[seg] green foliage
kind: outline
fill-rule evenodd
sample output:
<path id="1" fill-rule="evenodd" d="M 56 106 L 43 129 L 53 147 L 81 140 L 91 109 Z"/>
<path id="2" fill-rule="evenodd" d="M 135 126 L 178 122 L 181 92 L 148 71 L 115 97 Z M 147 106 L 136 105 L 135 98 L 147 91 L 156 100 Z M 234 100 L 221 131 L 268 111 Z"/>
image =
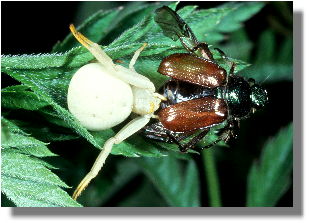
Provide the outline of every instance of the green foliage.
<path id="1" fill-rule="evenodd" d="M 116 132 L 112 130 L 107 130 L 101 134 L 89 132 L 68 112 L 66 102 L 66 95 L 69 82 L 76 69 L 92 60 L 93 56 L 82 47 L 78 47 L 63 53 L 40 55 L 6 56 L 2 58 L 2 71 L 8 74 L 25 85 L 31 88 L 36 95 L 47 104 L 51 105 L 59 118 L 65 121 L 67 125 L 80 135 L 85 138 L 93 145 L 99 149 L 101 144 L 100 142 L 104 141 Z M 158 38 L 158 34 L 160 34 L 160 29 L 155 23 L 153 19 L 153 13 L 145 13 L 145 18 L 137 24 L 122 33 L 120 37 L 115 40 L 104 49 L 113 59 L 130 57 L 144 42 L 148 42 L 148 47 L 142 52 L 142 56 L 138 59 L 137 71 L 144 75 L 149 77 L 157 86 L 163 83 L 166 77 L 158 74 L 156 70 L 162 58 L 174 52 L 178 52 L 183 49 L 180 44 L 175 45 L 170 39 L 162 37 Z M 184 15 L 184 19 L 192 22 L 192 29 L 200 31 L 205 34 L 210 30 L 213 30 L 217 23 L 227 15 L 233 8 L 224 8 L 194 11 L 192 7 L 188 6 L 180 11 L 180 16 Z M 81 30 L 86 34 L 90 34 L 93 40 L 101 40 L 109 31 L 102 32 L 97 30 L 97 28 L 103 26 L 116 27 L 113 18 L 119 13 L 119 9 L 107 13 L 99 12 L 90 18 L 81 26 Z M 127 156 L 161 156 L 164 154 L 150 144 L 143 141 L 136 136 L 133 145 L 130 141 L 122 143 L 113 148 L 113 154 L 121 154 Z M 71 45 L 72 38 L 71 34 L 62 42 L 57 44 L 56 49 L 64 48 L 64 50 Z M 246 64 L 242 62 L 235 60 L 239 64 L 238 69 L 244 68 Z M 204 25 L 202 18 L 207 17 L 209 22 L 207 26 Z M 153 10 L 156 8 L 152 5 L 149 7 Z M 201 34 L 197 33 L 197 39 Z M 140 10 L 146 11 L 142 7 Z"/>
<path id="2" fill-rule="evenodd" d="M 81 26 L 77 27 L 79 31 L 89 38 L 90 39 L 95 42 L 100 42 L 103 37 L 107 34 L 112 27 L 109 25 L 118 17 L 122 14 L 120 8 L 108 11 L 103 11 L 101 10 L 96 13 L 85 21 Z M 79 46 L 79 44 L 73 36 L 72 34 L 69 34 L 63 41 L 56 44 L 53 49 L 53 52 L 64 52 L 67 50 L 71 49 L 71 48 Z"/>
<path id="3" fill-rule="evenodd" d="M 186 163 L 185 167 L 181 167 L 180 162 L 172 156 L 168 156 L 161 158 L 155 159 L 147 158 L 143 158 L 138 160 L 139 163 L 143 168 L 146 174 L 159 191 L 170 206 L 179 207 L 191 207 L 200 206 L 200 194 L 198 173 L 197 168 L 193 161 L 191 160 Z"/>
<path id="4" fill-rule="evenodd" d="M 70 33 L 64 40 L 57 43 L 50 54 L 1 56 L 1 70 L 22 84 L 3 88 L 1 105 L 4 109 L 2 121 L 2 192 L 18 206 L 79 206 L 63 189 L 69 187 L 51 171 L 55 163 L 56 155 L 47 148 L 48 143 L 64 143 L 80 137 L 88 141 L 85 147 L 86 153 L 91 152 L 90 147 L 100 148 L 103 143 L 121 129 L 125 123 L 108 130 L 97 132 L 89 132 L 68 112 L 66 99 L 68 86 L 75 71 L 95 58 L 74 39 Z M 142 183 L 126 197 L 122 197 L 117 204 L 121 206 L 201 206 L 203 200 L 200 186 L 203 181 L 201 171 L 194 162 L 192 154 L 180 154 L 176 145 L 147 140 L 139 135 L 134 135 L 122 143 L 113 147 L 112 154 L 121 156 L 110 157 L 101 176 L 96 178 L 80 199 L 81 203 L 87 206 L 109 205 L 109 201 L 124 190 L 128 190 L 127 185 L 142 175 Z M 256 2 L 241 2 L 239 3 L 227 3 L 215 8 L 198 10 L 196 6 L 187 6 L 177 10 L 180 17 L 189 25 L 199 41 L 207 41 L 211 45 L 211 50 L 220 65 L 229 71 L 230 63 L 220 57 L 213 47 L 219 47 L 228 55 L 228 61 L 237 63 L 236 72 L 246 77 L 253 77 L 259 82 L 265 81 L 270 84 L 284 80 L 292 81 L 292 38 L 285 38 L 278 47 L 275 31 L 266 29 L 257 42 L 251 42 L 243 23 L 259 11 L 266 3 Z M 154 21 L 154 10 L 167 2 L 151 4 L 144 2 L 132 2 L 121 8 L 97 12 L 77 26 L 78 30 L 94 42 L 98 42 L 106 53 L 114 60 L 118 59 L 123 61 L 122 65 L 127 67 L 134 52 L 144 43 L 149 43 L 135 65 L 136 71 L 151 79 L 158 90 L 168 78 L 157 73 L 157 67 L 165 56 L 178 52 L 185 52 L 179 41 L 175 41 L 165 36 L 160 28 Z M 292 130 L 291 125 L 265 144 L 259 164 L 252 165 L 248 179 L 247 206 L 274 206 L 291 184 L 290 176 L 292 161 L 291 138 Z M 59 176 L 71 185 L 75 185 L 89 169 L 89 162 L 81 158 L 76 167 L 70 159 L 71 168 L 61 168 Z M 213 202 L 204 202 L 213 205 L 221 205 L 219 186 L 208 182 L 207 189 Z M 216 139 L 216 131 L 222 126 L 216 126 L 200 144 L 202 146 L 208 144 Z M 204 162 L 206 174 L 210 174 L 208 181 L 217 177 L 215 165 L 209 166 Z M 40 119 L 39 123 L 27 117 L 23 117 L 22 112 Z M 257 46 L 256 57 L 252 57 L 252 48 Z M 178 3 L 170 3 L 170 7 L 175 9 Z M 47 157 L 51 157 L 49 161 L 53 166 L 44 161 Z M 219 195 L 216 203 L 214 195 Z M 249 67 L 248 60 L 254 65 Z"/>
<path id="5" fill-rule="evenodd" d="M 292 152 L 293 144 L 293 125 L 289 124 L 288 126 L 278 132 L 278 134 L 272 138 L 268 140 L 263 149 L 259 163 L 254 163 L 251 168 L 248 177 L 247 200 L 247 206 L 258 206 L 262 207 L 269 206 L 274 206 L 280 198 L 287 190 L 291 183 L 291 175 L 293 167 L 293 156 L 292 158 L 293 150 Z"/>
<path id="6" fill-rule="evenodd" d="M 80 198 L 80 202 L 86 206 L 99 206 L 107 202 L 114 196 L 124 187 L 140 173 L 140 169 L 135 162 L 135 158 L 127 158 L 125 159 L 120 159 L 115 163 L 114 168 L 107 167 L 102 170 L 106 173 L 110 171 L 114 173 L 109 176 L 102 177 L 98 177 L 95 181 L 96 186 L 92 184 L 85 190 Z M 135 189 L 131 188 L 130 187 L 130 191 Z"/>
<path id="7" fill-rule="evenodd" d="M 44 161 L 37 158 L 52 156 L 56 156 L 45 146 L 47 144 L 28 136 L 14 124 L 7 120 L 3 119 L 2 128 L 6 128 L 7 136 L 4 142 L 2 142 L 1 161 L 1 187 L 4 194 L 18 206 L 23 207 L 45 207 L 60 206 L 64 207 L 69 206 L 77 207 L 81 206 L 71 198 L 61 187 L 67 188 L 68 186 L 53 173 L 51 171 L 52 166 Z"/>
<path id="8" fill-rule="evenodd" d="M 34 110 L 38 110 L 48 105 L 48 103 L 39 99 L 37 95 L 30 91 L 28 91 L 28 86 L 19 85 L 17 86 L 10 86 L 1 90 L 1 95 L 2 99 L 1 102 L 1 106 L 4 107 L 12 109 L 19 109 Z"/>
<path id="9" fill-rule="evenodd" d="M 285 81 L 283 80 L 289 81 L 293 80 L 293 75 L 291 75 L 293 72 L 293 59 L 292 61 L 293 53 L 293 49 L 292 38 L 286 38 L 283 43 L 278 50 L 274 32 L 270 30 L 267 30 L 262 33 L 260 37 L 257 45 L 258 47 L 254 64 L 241 72 L 241 75 L 247 77 L 253 77 L 256 81 L 272 83 L 272 82 Z"/>
<path id="10" fill-rule="evenodd" d="M 261 10 L 265 3 L 263 2 L 245 2 L 241 4 L 239 4 L 235 2 L 230 2 L 222 6 L 223 7 L 232 8 L 231 12 L 224 18 L 216 28 L 219 31 L 224 33 L 225 32 L 230 32 L 235 31 L 242 27 L 242 22 L 246 21 L 247 20 L 259 11 Z"/>
<path id="11" fill-rule="evenodd" d="M 152 183 L 146 180 L 144 180 L 144 181 L 141 185 L 137 190 L 137 191 L 132 193 L 119 204 L 119 206 L 124 207 L 166 207 L 167 205 L 163 198 L 157 193 Z"/>

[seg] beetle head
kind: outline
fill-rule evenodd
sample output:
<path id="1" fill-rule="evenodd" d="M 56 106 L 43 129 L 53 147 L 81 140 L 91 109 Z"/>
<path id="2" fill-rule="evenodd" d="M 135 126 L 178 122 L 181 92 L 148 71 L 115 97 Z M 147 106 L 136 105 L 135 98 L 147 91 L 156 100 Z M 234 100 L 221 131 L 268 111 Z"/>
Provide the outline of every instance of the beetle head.
<path id="1" fill-rule="evenodd" d="M 253 83 L 250 88 L 251 88 L 251 93 L 250 97 L 252 104 L 252 105 L 254 109 L 258 109 L 264 107 L 268 101 L 268 95 L 266 89 L 261 86 L 257 84 Z M 250 81 L 249 82 L 250 84 Z"/>

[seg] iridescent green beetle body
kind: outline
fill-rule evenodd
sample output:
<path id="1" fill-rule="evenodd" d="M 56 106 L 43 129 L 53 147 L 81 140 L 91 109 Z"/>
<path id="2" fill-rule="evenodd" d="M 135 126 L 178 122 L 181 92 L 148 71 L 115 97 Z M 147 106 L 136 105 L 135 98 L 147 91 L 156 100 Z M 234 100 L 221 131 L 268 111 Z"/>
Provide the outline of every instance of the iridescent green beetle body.
<path id="1" fill-rule="evenodd" d="M 243 77 L 235 75 L 230 75 L 228 78 L 228 82 L 226 86 L 223 86 L 216 89 L 216 95 L 217 97 L 225 99 L 227 102 L 229 110 L 229 114 L 235 118 L 241 119 L 247 117 L 253 109 L 257 109 L 264 106 L 268 100 L 267 93 L 265 89 L 259 85 L 255 84 L 253 79 L 250 79 L 250 82 L 245 80 Z"/>

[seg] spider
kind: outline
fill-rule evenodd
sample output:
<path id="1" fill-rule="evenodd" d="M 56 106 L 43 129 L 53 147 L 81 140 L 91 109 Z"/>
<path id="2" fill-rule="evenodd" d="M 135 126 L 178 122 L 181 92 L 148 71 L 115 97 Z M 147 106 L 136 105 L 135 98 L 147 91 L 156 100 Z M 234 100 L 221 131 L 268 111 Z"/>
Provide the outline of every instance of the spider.
<path id="1" fill-rule="evenodd" d="M 83 179 L 77 187 L 73 194 L 73 199 L 77 199 L 93 178 L 95 178 L 104 164 L 106 159 L 110 153 L 114 144 L 119 144 L 147 125 L 151 118 L 158 118 L 154 113 L 159 107 L 162 100 L 166 100 L 165 97 L 155 92 L 155 86 L 148 78 L 136 72 L 134 68 L 134 64 L 142 51 L 146 46 L 146 43 L 135 52 L 131 60 L 128 68 L 113 63 L 112 59 L 104 52 L 98 44 L 91 41 L 75 29 L 74 25 L 70 24 L 70 29 L 75 38 L 95 57 L 98 62 L 88 64 L 80 68 L 73 76 L 69 84 L 67 100 L 69 110 L 82 125 L 88 130 L 97 131 L 108 129 L 117 125 L 125 120 L 132 112 L 139 115 L 123 127 L 117 134 L 106 141 L 101 151 L 88 174 Z"/>

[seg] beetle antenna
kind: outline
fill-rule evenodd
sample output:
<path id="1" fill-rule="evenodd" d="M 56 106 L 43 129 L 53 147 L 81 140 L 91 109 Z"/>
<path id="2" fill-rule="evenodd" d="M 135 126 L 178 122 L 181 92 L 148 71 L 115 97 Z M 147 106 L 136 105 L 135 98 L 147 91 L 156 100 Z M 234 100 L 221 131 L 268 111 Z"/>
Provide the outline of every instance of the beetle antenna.
<path id="1" fill-rule="evenodd" d="M 262 84 L 271 76 L 271 72 L 262 82 L 261 84 Z"/>

